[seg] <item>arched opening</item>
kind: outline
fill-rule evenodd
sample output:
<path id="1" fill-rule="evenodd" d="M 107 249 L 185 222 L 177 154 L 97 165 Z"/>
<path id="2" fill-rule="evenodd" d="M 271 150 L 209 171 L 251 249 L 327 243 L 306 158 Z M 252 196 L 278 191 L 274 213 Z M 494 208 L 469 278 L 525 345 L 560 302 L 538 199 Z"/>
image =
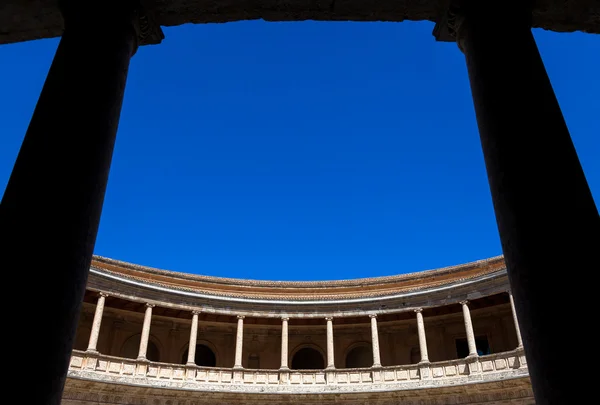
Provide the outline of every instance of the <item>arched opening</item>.
<path id="1" fill-rule="evenodd" d="M 127 339 L 123 346 L 122 345 L 120 356 L 126 358 L 136 359 L 138 357 L 141 334 L 136 334 Z M 150 339 L 148 342 L 146 354 L 146 359 L 156 362 L 160 362 L 160 352 L 157 345 Z"/>
<path id="2" fill-rule="evenodd" d="M 197 344 L 195 351 L 195 364 L 199 366 L 210 367 L 216 367 L 216 356 L 212 349 L 207 346 L 203 344 Z M 183 364 L 187 363 L 188 353 L 190 350 L 186 349 L 182 357 L 182 362 Z"/>
<path id="3" fill-rule="evenodd" d="M 361 345 L 353 348 L 347 353 L 346 358 L 346 368 L 360 368 L 371 367 L 373 364 L 373 355 L 371 347 L 366 345 Z"/>
<path id="4" fill-rule="evenodd" d="M 255 353 L 253 353 L 248 356 L 248 368 L 251 369 L 260 369 L 260 358 L 259 354 Z"/>
<path id="5" fill-rule="evenodd" d="M 324 360 L 322 354 L 317 350 L 313 348 L 309 347 L 304 347 L 297 351 L 294 355 L 292 359 L 291 366 L 292 369 L 301 370 L 305 370 L 324 369 L 325 367 Z"/>

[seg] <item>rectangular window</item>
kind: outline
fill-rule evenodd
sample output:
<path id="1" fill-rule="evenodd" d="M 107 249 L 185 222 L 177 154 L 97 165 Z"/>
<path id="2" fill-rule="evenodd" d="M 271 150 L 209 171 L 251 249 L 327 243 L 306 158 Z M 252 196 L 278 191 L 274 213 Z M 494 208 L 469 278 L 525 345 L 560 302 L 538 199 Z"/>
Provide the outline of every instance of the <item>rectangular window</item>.
<path id="1" fill-rule="evenodd" d="M 475 340 L 477 351 L 479 355 L 484 355 L 491 354 L 491 352 L 487 336 L 476 336 Z M 457 358 L 466 358 L 469 354 L 468 344 L 466 338 L 456 338 L 455 342 L 457 354 Z"/>

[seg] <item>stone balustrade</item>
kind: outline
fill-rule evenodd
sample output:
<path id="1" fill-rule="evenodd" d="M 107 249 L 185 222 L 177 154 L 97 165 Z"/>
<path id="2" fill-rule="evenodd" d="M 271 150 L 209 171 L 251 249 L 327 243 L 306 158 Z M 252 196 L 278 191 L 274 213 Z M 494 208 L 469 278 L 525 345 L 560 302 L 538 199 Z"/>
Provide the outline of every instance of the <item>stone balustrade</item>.
<path id="1" fill-rule="evenodd" d="M 412 389 L 417 388 L 495 381 L 528 376 L 528 371 L 523 350 L 519 348 L 513 351 L 462 359 L 438 362 L 424 362 L 410 365 L 354 369 L 299 370 L 265 370 L 207 367 L 180 365 L 152 362 L 142 359 L 127 359 L 88 352 L 73 350 L 68 377 L 97 381 L 175 389 L 233 392 L 281 392 L 308 393 L 334 391 L 345 392 Z"/>

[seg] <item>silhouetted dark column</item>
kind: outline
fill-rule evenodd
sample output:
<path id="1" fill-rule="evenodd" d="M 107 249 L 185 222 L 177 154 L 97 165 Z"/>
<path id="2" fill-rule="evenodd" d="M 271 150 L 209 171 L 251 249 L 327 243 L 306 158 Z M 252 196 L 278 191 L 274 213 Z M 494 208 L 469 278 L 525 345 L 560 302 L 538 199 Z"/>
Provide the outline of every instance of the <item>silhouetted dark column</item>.
<path id="1" fill-rule="evenodd" d="M 563 307 L 577 304 L 582 311 L 593 307 L 584 303 L 594 296 L 593 286 L 586 280 L 599 270 L 597 255 L 600 247 L 600 218 L 570 136 L 532 34 L 529 13 L 503 4 L 501 11 L 483 2 L 473 2 L 473 6 L 463 7 L 457 27 L 459 45 L 465 54 L 480 135 L 496 218 L 537 405 L 573 403 L 574 391 L 590 392 L 596 388 L 581 382 L 582 374 L 577 372 L 581 350 L 569 350 L 579 338 L 575 319 L 562 319 Z"/>
<path id="2" fill-rule="evenodd" d="M 2 240 L 2 261 L 11 273 L 5 288 L 21 288 L 23 301 L 30 304 L 39 300 L 34 319 L 17 311 L 9 311 L 7 324 L 20 342 L 6 346 L 9 351 L 16 350 L 23 355 L 20 362 L 11 363 L 11 374 L 16 378 L 33 378 L 30 391 L 25 392 L 27 404 L 60 404 L 64 383 L 97 233 L 119 119 L 130 58 L 138 46 L 133 3 L 123 0 L 108 0 L 93 3 L 73 0 L 62 2 L 61 7 L 65 21 L 65 29 L 20 150 L 0 206 L 0 236 Z M 6 384 L 10 390 L 14 385 Z"/>

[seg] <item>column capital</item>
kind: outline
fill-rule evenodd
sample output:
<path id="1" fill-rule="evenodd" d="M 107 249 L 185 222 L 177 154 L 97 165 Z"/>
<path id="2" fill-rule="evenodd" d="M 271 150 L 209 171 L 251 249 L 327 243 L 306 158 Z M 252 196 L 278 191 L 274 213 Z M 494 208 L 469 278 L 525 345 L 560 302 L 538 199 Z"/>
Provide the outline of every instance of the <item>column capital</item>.
<path id="1" fill-rule="evenodd" d="M 448 29 L 452 34 L 456 41 L 458 47 L 464 54 L 464 49 L 462 44 L 464 39 L 465 31 L 463 28 L 464 19 L 464 14 L 459 9 L 451 7 L 452 8 L 448 11 L 449 17 L 448 25 Z"/>
<path id="2" fill-rule="evenodd" d="M 418 313 L 422 313 L 423 309 L 424 308 L 417 308 L 413 310 L 415 311 L 413 312 Z"/>
<path id="3" fill-rule="evenodd" d="M 374 313 L 373 314 L 369 314 L 369 318 L 377 318 L 378 314 Z"/>
<path id="4" fill-rule="evenodd" d="M 333 317 L 325 317 L 325 320 L 328 321 L 333 321 Z"/>
<path id="5" fill-rule="evenodd" d="M 148 308 L 154 308 L 155 306 L 156 305 L 151 303 L 147 303 L 144 305 Z"/>
<path id="6" fill-rule="evenodd" d="M 465 306 L 463 305 L 468 305 L 469 303 L 469 301 L 467 300 L 463 300 L 458 303 L 462 305 Z"/>
<path id="7" fill-rule="evenodd" d="M 245 315 L 237 315 L 237 319 L 239 320 L 241 319 L 242 321 L 245 317 Z"/>
<path id="8" fill-rule="evenodd" d="M 156 44 L 161 43 L 164 38 L 164 34 L 160 26 L 156 21 L 152 12 L 147 8 L 135 1 L 108 1 L 104 7 L 91 9 L 89 5 L 80 5 L 78 1 L 74 0 L 59 0 L 59 7 L 64 20 L 69 19 L 69 23 L 75 19 L 77 24 L 86 16 L 95 11 L 99 15 L 95 18 L 105 19 L 108 24 L 121 21 L 124 17 L 118 14 L 124 14 L 132 20 L 131 22 L 135 31 L 139 45 Z"/>
<path id="9" fill-rule="evenodd" d="M 282 317 L 281 320 L 284 321 L 289 321 L 290 318 L 288 317 Z"/>
<path id="10" fill-rule="evenodd" d="M 192 315 L 198 315 L 202 313 L 202 310 L 198 309 L 193 310 L 191 311 Z"/>
<path id="11" fill-rule="evenodd" d="M 109 296 L 109 294 L 105 292 L 99 292 L 98 295 L 99 297 L 103 297 L 105 298 Z"/>

